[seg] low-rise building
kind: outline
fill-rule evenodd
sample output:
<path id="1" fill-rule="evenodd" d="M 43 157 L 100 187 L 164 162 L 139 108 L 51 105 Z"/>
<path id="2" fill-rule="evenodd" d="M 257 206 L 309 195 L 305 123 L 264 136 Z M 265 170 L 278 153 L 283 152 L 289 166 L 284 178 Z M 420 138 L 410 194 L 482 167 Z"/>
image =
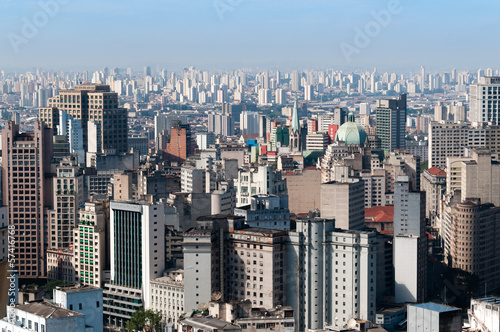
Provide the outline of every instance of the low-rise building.
<path id="1" fill-rule="evenodd" d="M 408 306 L 407 311 L 408 311 L 407 320 L 407 332 L 435 331 L 462 332 L 462 318 L 461 309 L 449 306 L 428 302 L 429 303 L 424 303 Z"/>
<path id="2" fill-rule="evenodd" d="M 54 331 L 63 331 L 86 332 L 87 330 L 85 323 L 85 315 L 77 312 L 65 309 L 45 301 L 40 301 L 16 305 L 13 307 L 7 307 L 7 316 L 0 321 L 0 331 L 7 331 L 16 332 L 31 331 L 49 332 Z"/>
<path id="3" fill-rule="evenodd" d="M 471 299 L 471 306 L 468 312 L 468 316 L 471 330 L 476 331 L 483 331 L 500 332 L 500 298 L 494 297 L 485 297 L 487 298 Z"/>
<path id="4" fill-rule="evenodd" d="M 151 280 L 150 285 L 150 290 L 151 298 L 150 305 L 147 309 L 151 309 L 160 312 L 163 318 L 163 322 L 168 326 L 174 326 L 174 328 L 178 328 L 179 319 L 184 312 L 184 289 L 183 270 L 174 270 L 169 272 L 164 276 Z"/>

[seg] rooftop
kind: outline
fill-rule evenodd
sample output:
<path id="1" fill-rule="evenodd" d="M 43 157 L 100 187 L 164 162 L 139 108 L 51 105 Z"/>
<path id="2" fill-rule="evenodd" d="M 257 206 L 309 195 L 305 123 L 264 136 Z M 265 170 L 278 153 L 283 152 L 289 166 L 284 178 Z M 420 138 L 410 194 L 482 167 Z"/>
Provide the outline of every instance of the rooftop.
<path id="1" fill-rule="evenodd" d="M 427 302 L 429 303 L 424 303 L 413 305 L 413 307 L 416 307 L 436 312 L 443 312 L 456 311 L 460 311 L 461 309 L 454 307 L 439 304 L 431 302 Z"/>
<path id="2" fill-rule="evenodd" d="M 376 206 L 369 208 L 365 208 L 365 222 L 385 222 L 389 223 L 394 221 L 394 206 Z"/>
<path id="3" fill-rule="evenodd" d="M 480 298 L 476 299 L 473 300 L 487 302 L 493 304 L 500 305 L 500 298 L 496 297 L 488 297 L 484 298 Z"/>
<path id="4" fill-rule="evenodd" d="M 83 314 L 62 308 L 45 301 L 43 302 L 33 302 L 25 304 L 16 305 L 15 308 L 19 310 L 33 314 L 46 319 L 55 318 L 69 317 L 76 316 L 83 316 Z"/>
<path id="5" fill-rule="evenodd" d="M 187 318 L 181 321 L 181 325 L 188 325 L 205 329 L 206 328 L 215 329 L 223 331 L 223 330 L 227 330 L 242 329 L 238 326 L 225 321 L 213 318 L 203 317 L 193 317 L 191 318 Z"/>
<path id="6" fill-rule="evenodd" d="M 82 286 L 78 286 L 60 287 L 56 287 L 56 291 L 57 290 L 67 293 L 72 293 L 88 291 L 99 290 L 100 288 L 95 287 L 87 285 L 80 285 Z"/>
<path id="7" fill-rule="evenodd" d="M 442 170 L 437 167 L 434 167 L 430 168 L 426 171 L 428 172 L 432 175 L 435 176 L 446 176 L 446 172 Z"/>

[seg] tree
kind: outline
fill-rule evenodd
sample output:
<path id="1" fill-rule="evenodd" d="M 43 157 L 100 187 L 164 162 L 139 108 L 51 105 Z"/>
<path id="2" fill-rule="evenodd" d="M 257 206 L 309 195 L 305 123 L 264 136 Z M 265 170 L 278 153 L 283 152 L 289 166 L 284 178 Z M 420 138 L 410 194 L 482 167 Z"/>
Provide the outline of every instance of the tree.
<path id="1" fill-rule="evenodd" d="M 141 308 L 135 312 L 131 319 L 126 325 L 126 329 L 129 331 L 141 331 L 148 330 L 146 331 L 156 332 L 161 330 L 161 326 L 162 316 L 160 312 L 156 312 L 150 309 L 146 310 Z"/>

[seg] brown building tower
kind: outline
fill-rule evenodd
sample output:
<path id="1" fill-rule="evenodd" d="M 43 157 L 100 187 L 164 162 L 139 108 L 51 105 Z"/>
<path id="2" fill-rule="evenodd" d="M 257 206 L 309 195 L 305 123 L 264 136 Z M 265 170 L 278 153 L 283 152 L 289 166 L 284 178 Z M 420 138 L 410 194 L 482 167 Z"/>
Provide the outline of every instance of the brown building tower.
<path id="1" fill-rule="evenodd" d="M 9 207 L 9 225 L 15 226 L 15 257 L 16 261 L 15 268 L 18 272 L 20 278 L 31 278 L 46 277 L 46 251 L 48 244 L 48 214 L 44 212 L 45 208 L 52 206 L 52 195 L 50 175 L 50 164 L 52 157 L 52 129 L 48 128 L 41 122 L 35 122 L 34 133 L 20 133 L 18 125 L 8 121 L 2 132 L 2 155 L 3 161 L 2 165 L 3 177 L 3 204 Z"/>
<path id="2" fill-rule="evenodd" d="M 167 145 L 167 157 L 170 162 L 177 162 L 181 163 L 185 161 L 189 155 L 193 154 L 193 146 L 191 137 L 190 126 L 187 124 L 183 124 L 179 121 L 172 121 L 172 125 L 170 137 L 170 141 Z"/>

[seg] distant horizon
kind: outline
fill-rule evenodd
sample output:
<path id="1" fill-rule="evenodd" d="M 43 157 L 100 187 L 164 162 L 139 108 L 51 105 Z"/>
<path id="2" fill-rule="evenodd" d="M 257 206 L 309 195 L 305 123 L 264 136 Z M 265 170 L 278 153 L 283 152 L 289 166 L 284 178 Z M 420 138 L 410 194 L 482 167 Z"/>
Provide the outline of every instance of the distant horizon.
<path id="1" fill-rule="evenodd" d="M 229 70 L 245 67 L 290 70 L 288 69 L 338 68 L 350 71 L 354 68 L 367 69 L 377 67 L 379 71 L 389 72 L 416 71 L 423 65 L 430 72 L 448 71 L 454 68 L 500 68 L 500 61 L 497 56 L 500 46 L 497 42 L 496 14 L 500 8 L 500 3 L 482 0 L 474 2 L 460 0 L 450 3 L 427 0 L 416 1 L 392 0 L 377 2 L 366 0 L 272 0 L 193 0 L 189 2 L 174 0 L 155 1 L 109 0 L 105 2 L 70 0 L 25 0 L 1 2 L 0 7 L 3 15 L 0 26 L 5 35 L 0 39 L 0 68 L 9 72 L 22 71 L 37 67 L 58 71 L 100 70 L 103 66 L 140 69 L 145 65 L 175 70 L 191 65 L 208 70 Z"/>

